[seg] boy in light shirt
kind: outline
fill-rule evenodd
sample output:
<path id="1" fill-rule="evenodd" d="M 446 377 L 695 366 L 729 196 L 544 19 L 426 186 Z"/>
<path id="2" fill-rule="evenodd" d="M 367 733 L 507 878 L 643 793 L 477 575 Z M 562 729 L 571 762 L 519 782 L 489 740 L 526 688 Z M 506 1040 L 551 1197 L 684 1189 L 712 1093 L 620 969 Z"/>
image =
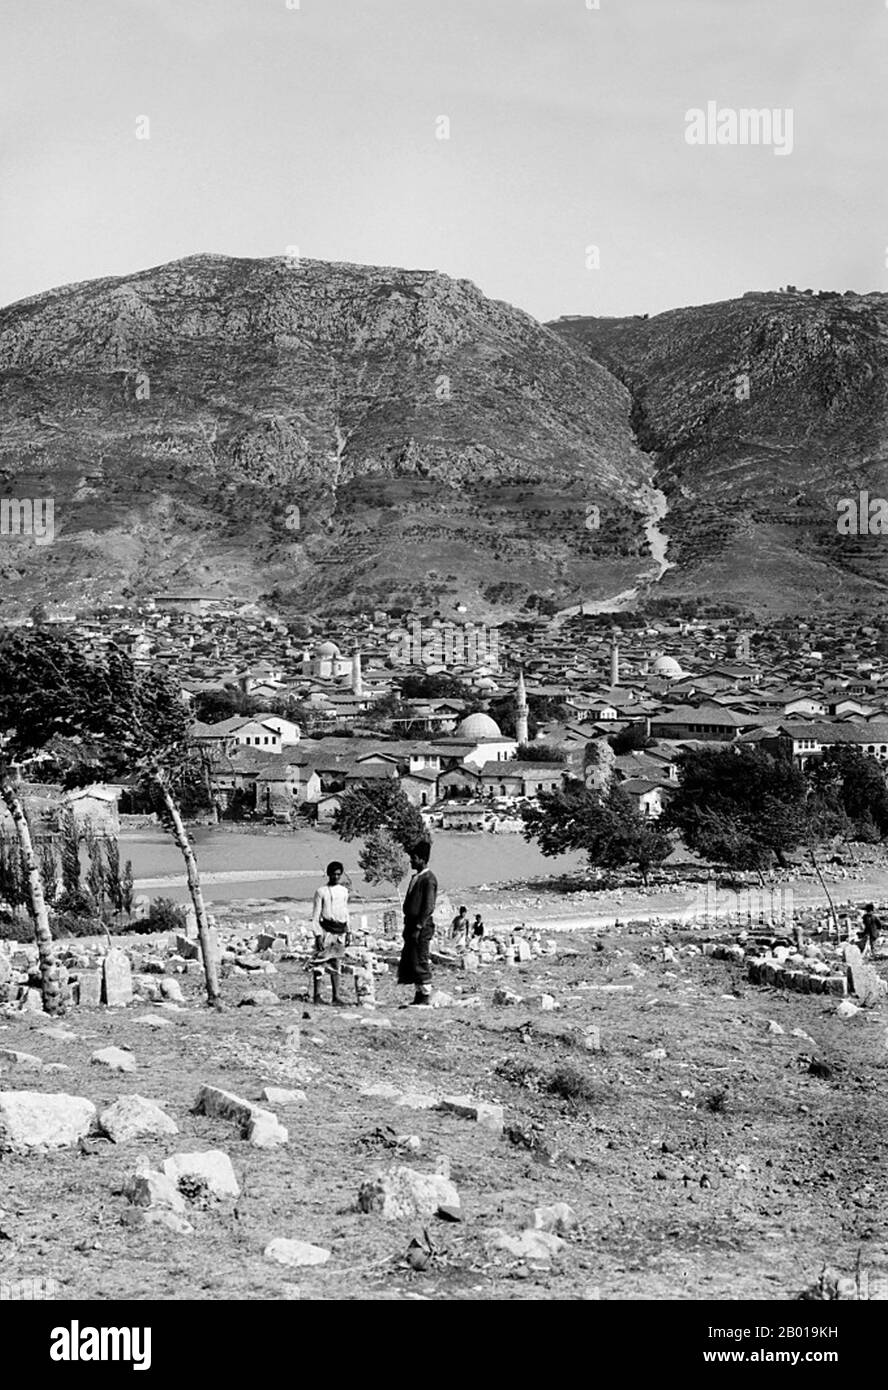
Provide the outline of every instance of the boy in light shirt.
<path id="1" fill-rule="evenodd" d="M 349 920 L 348 890 L 340 881 L 344 871 L 342 863 L 335 861 L 327 865 L 327 882 L 315 891 L 312 918 L 312 925 L 315 935 L 315 954 L 311 962 L 313 978 L 313 1004 L 322 1004 L 321 982 L 325 973 L 330 974 L 333 1006 L 345 1007 L 345 1001 L 341 998 L 342 962 L 348 944 Z"/>

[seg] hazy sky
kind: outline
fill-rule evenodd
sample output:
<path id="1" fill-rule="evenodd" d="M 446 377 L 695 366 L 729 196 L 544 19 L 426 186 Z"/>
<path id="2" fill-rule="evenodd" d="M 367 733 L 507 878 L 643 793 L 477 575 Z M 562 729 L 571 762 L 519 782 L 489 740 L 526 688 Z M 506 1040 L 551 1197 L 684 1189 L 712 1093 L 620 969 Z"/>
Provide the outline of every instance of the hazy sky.
<path id="1" fill-rule="evenodd" d="M 76 280 L 129 272 L 202 250 L 244 256 L 283 255 L 293 245 L 305 257 L 439 269 L 546 318 L 563 313 L 649 313 L 789 283 L 817 288 L 888 289 L 888 8 L 884 0 L 600 0 L 597 11 L 585 0 L 288 0 L 213 0 L 4 0 L 0 95 L 0 304 Z M 771 146 L 687 145 L 685 113 L 710 101 L 722 107 L 793 110 L 793 153 L 780 157 Z M 599 247 L 600 269 L 586 268 L 588 246 Z M 149 117 L 150 139 L 137 139 L 137 117 Z M 440 115 L 450 121 L 450 139 L 436 139 Z"/>

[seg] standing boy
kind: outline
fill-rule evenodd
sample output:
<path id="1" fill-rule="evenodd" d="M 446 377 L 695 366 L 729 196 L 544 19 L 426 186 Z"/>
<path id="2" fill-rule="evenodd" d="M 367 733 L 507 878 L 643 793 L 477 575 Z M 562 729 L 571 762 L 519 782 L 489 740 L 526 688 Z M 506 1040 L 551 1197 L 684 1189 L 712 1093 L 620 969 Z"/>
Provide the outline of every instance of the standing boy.
<path id="1" fill-rule="evenodd" d="M 403 906 L 404 917 L 403 946 L 398 971 L 398 984 L 414 984 L 416 991 L 412 1005 L 431 1005 L 431 968 L 429 955 L 431 939 L 435 930 L 433 915 L 437 898 L 437 880 L 428 866 L 431 847 L 427 841 L 421 841 L 412 848 L 409 856 L 413 874 L 407 889 Z"/>
<path id="2" fill-rule="evenodd" d="M 315 891 L 313 908 L 312 923 L 315 934 L 315 953 L 311 963 L 313 978 L 313 1004 L 322 1004 L 320 983 L 325 973 L 330 974 L 333 1006 L 345 1006 L 341 996 L 341 965 L 348 942 L 349 918 L 348 890 L 340 881 L 344 871 L 342 863 L 335 861 L 327 865 L 327 883 Z"/>

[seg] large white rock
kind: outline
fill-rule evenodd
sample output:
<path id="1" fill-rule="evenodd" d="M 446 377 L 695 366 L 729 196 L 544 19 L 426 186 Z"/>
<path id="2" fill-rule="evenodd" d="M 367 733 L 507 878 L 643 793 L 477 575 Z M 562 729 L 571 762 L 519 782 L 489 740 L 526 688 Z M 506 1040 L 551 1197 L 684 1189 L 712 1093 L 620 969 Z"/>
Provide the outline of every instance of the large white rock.
<path id="1" fill-rule="evenodd" d="M 324 1264 L 330 1257 L 330 1251 L 306 1242 L 285 1238 L 276 1238 L 264 1249 L 264 1256 L 288 1267 L 303 1267 Z"/>
<path id="2" fill-rule="evenodd" d="M 537 1207 L 534 1211 L 534 1228 L 538 1231 L 553 1232 L 557 1234 L 562 1234 L 578 1226 L 578 1219 L 574 1211 L 567 1203 L 558 1202 L 548 1206 Z"/>
<path id="3" fill-rule="evenodd" d="M 163 1172 L 177 1185 L 183 1177 L 204 1179 L 211 1194 L 219 1198 L 238 1197 L 240 1190 L 230 1158 L 222 1151 L 213 1150 L 199 1153 L 177 1153 L 166 1159 L 163 1165 Z"/>
<path id="4" fill-rule="evenodd" d="M 185 1200 L 172 1177 L 145 1166 L 136 1171 L 125 1180 L 123 1191 L 133 1205 L 140 1207 L 165 1208 L 178 1212 L 185 1211 Z"/>
<path id="5" fill-rule="evenodd" d="M 93 1103 L 85 1098 L 66 1095 L 23 1091 L 0 1092 L 0 1148 L 21 1152 L 31 1149 L 63 1147 L 74 1144 L 87 1135 L 95 1122 L 96 1108 Z"/>
<path id="6" fill-rule="evenodd" d="M 0 1048 L 0 1065 L 12 1065 L 26 1070 L 39 1071 L 43 1070 L 43 1062 L 38 1056 L 26 1052 L 5 1048 Z"/>
<path id="7" fill-rule="evenodd" d="M 91 1062 L 107 1067 L 113 1071 L 129 1073 L 136 1071 L 136 1061 L 132 1052 L 113 1046 L 93 1052 Z"/>
<path id="8" fill-rule="evenodd" d="M 406 1167 L 394 1167 L 361 1184 L 358 1196 L 358 1206 L 361 1211 L 378 1213 L 388 1220 L 433 1216 L 441 1206 L 460 1208 L 460 1199 L 456 1188 L 449 1179 L 439 1174 L 423 1174 Z"/>
<path id="9" fill-rule="evenodd" d="M 194 1113 L 232 1121 L 238 1125 L 242 1134 L 254 1147 L 269 1148 L 285 1145 L 288 1141 L 288 1132 L 271 1112 L 255 1105 L 247 1100 L 213 1086 L 201 1086 L 194 1107 Z"/>
<path id="10" fill-rule="evenodd" d="M 544 1230 L 526 1230 L 518 1236 L 501 1236 L 493 1242 L 494 1248 L 513 1255 L 518 1258 L 540 1261 L 548 1261 L 564 1247 L 565 1242 L 557 1236 Z"/>
<path id="11" fill-rule="evenodd" d="M 170 1135 L 179 1133 L 177 1124 L 154 1102 L 135 1094 L 121 1097 L 101 1114 L 99 1123 L 102 1130 L 113 1142 L 119 1143 L 145 1135 Z"/>
<path id="12" fill-rule="evenodd" d="M 262 1099 L 270 1104 L 285 1107 L 296 1104 L 304 1103 L 307 1099 L 306 1093 L 298 1089 L 290 1089 L 271 1086 L 263 1087 Z"/>

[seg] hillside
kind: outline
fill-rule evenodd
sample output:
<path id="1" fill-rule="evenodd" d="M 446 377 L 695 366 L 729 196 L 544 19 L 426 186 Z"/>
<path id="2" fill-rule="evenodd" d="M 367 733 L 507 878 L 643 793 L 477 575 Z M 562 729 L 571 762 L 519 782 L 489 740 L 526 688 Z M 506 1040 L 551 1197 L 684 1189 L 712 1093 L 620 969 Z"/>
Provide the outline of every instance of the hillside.
<path id="1" fill-rule="evenodd" d="M 632 437 L 629 393 L 609 372 L 526 314 L 485 298 L 473 285 L 435 273 L 283 259 L 248 260 L 202 255 L 122 278 L 97 280 L 51 291 L 0 310 L 0 490 L 3 496 L 55 498 L 55 542 L 49 546 L 7 536 L 0 548 L 0 583 L 7 612 L 25 611 L 41 599 L 72 609 L 93 600 L 137 599 L 165 589 L 269 599 L 284 610 L 329 611 L 381 603 L 467 604 L 470 616 L 494 616 L 521 607 L 531 593 L 569 602 L 590 593 L 616 593 L 653 570 L 636 493 L 653 468 Z M 601 531 L 585 527 L 589 503 L 601 507 Z"/>
<path id="2" fill-rule="evenodd" d="M 806 613 L 814 602 L 883 608 L 888 600 L 888 539 L 880 535 L 840 536 L 837 532 L 837 500 L 867 490 L 872 497 L 888 498 L 888 295 L 810 294 L 792 291 L 749 294 L 738 300 L 671 311 L 649 319 L 565 318 L 550 325 L 553 331 L 617 375 L 632 391 L 634 425 L 640 446 L 657 457 L 657 484 L 668 496 L 669 570 L 657 592 L 720 597 L 761 610 Z"/>

